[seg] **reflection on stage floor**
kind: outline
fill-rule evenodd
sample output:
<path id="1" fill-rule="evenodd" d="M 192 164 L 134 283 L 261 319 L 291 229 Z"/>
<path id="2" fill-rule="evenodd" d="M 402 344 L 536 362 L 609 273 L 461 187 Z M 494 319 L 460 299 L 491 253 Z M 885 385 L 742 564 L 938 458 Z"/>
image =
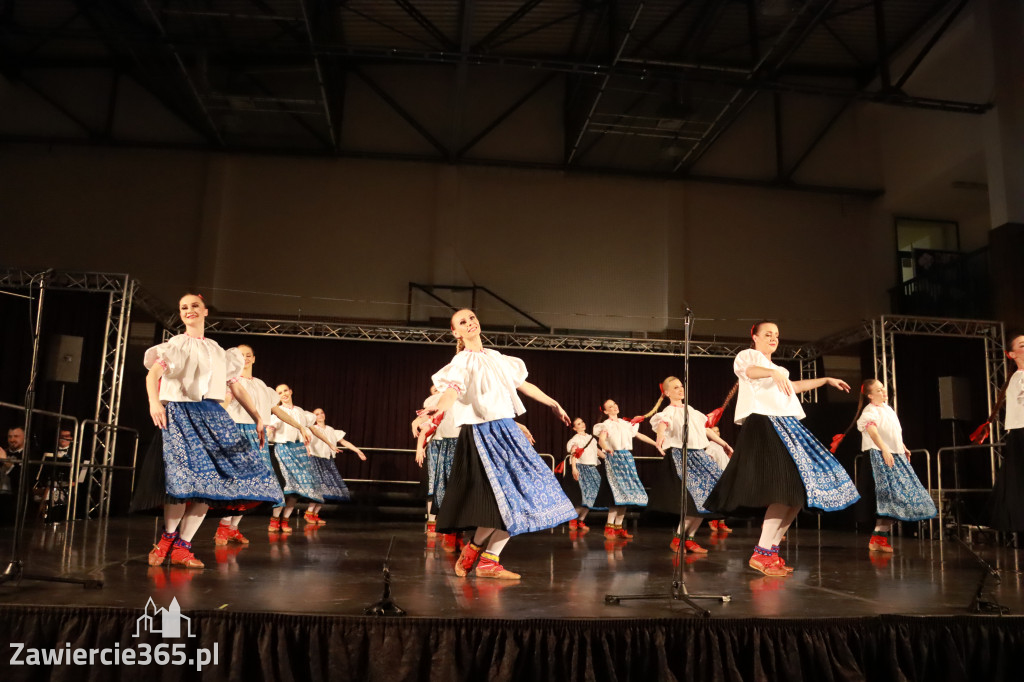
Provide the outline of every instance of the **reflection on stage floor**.
<path id="1" fill-rule="evenodd" d="M 249 517 L 240 526 L 252 544 L 214 547 L 215 520 L 205 523 L 194 542 L 194 552 L 207 566 L 200 570 L 148 566 L 146 558 L 157 532 L 154 519 L 136 517 L 29 527 L 26 531 L 25 572 L 74 577 L 99 577 L 105 584 L 100 590 L 30 580 L 0 587 L 0 604 L 142 608 L 150 597 L 162 604 L 176 597 L 183 610 L 220 610 L 343 615 L 359 615 L 381 596 L 383 560 L 393 536 L 394 547 L 390 562 L 393 598 L 411 617 L 531 619 L 584 618 L 673 618 L 691 614 L 681 602 L 664 599 L 605 604 L 606 594 L 668 593 L 679 561 L 690 593 L 729 594 L 730 602 L 701 601 L 715 618 L 796 618 L 873 616 L 883 614 L 927 616 L 966 614 L 983 570 L 966 548 L 957 542 L 896 538 L 893 555 L 867 551 L 867 535 L 802 528 L 792 530 L 781 552 L 796 572 L 785 578 L 765 577 L 746 566 L 759 529 L 735 523 L 732 535 L 711 534 L 705 525 L 697 539 L 710 553 L 675 555 L 669 549 L 671 529 L 639 525 L 632 540 L 606 540 L 598 523 L 584 535 L 564 527 L 514 538 L 501 556 L 503 564 L 524 576 L 518 582 L 454 576 L 455 553 L 444 550 L 441 535 L 428 539 L 417 522 L 358 523 L 337 517 L 322 527 L 299 525 L 291 535 L 268 534 L 265 518 Z M 1000 574 L 1001 582 L 988 578 L 986 597 L 1008 607 L 1013 614 L 1024 613 L 1024 585 L 1020 552 L 990 544 L 973 547 Z"/>

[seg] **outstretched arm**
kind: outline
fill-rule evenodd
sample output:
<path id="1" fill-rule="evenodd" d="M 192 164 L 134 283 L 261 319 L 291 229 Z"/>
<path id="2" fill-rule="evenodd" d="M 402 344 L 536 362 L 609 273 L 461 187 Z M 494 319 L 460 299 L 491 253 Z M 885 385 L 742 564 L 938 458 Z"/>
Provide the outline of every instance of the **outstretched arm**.
<path id="1" fill-rule="evenodd" d="M 239 403 L 252 418 L 256 427 L 259 442 L 261 447 L 265 444 L 265 434 L 264 425 L 256 407 L 250 395 L 244 386 L 239 381 L 235 381 L 229 384 L 230 393 Z"/>
<path id="2" fill-rule="evenodd" d="M 438 403 L 435 408 L 424 410 L 422 414 L 412 421 L 411 425 L 413 436 L 418 439 L 421 432 L 425 431 L 429 428 L 428 423 L 433 416 L 441 412 L 447 412 L 458 398 L 458 392 L 453 388 L 448 388 L 442 395 Z"/>
<path id="3" fill-rule="evenodd" d="M 666 454 L 659 444 L 649 437 L 642 433 L 639 432 L 634 435 L 634 439 L 635 438 L 651 445 L 655 447 L 663 457 Z"/>
<path id="4" fill-rule="evenodd" d="M 309 433 L 304 426 L 303 426 L 291 417 L 289 413 L 278 406 L 276 406 L 271 409 L 271 413 L 283 422 L 291 426 L 299 431 L 301 437 L 306 445 L 309 445 L 311 439 Z"/>
<path id="5" fill-rule="evenodd" d="M 706 435 L 711 441 L 716 443 L 721 446 L 727 455 L 731 457 L 733 453 L 733 448 L 712 429 L 710 428 L 705 428 Z"/>
<path id="6" fill-rule="evenodd" d="M 799 393 L 818 388 L 827 384 L 832 387 L 847 393 L 850 391 L 850 387 L 845 381 L 830 377 L 818 377 L 820 378 L 802 380 L 795 382 L 791 382 L 793 387 L 794 392 Z"/>
<path id="7" fill-rule="evenodd" d="M 566 413 L 559 403 L 545 393 L 532 383 L 524 381 L 517 389 L 525 395 L 550 408 L 557 418 L 567 426 L 571 425 L 571 421 Z"/>
<path id="8" fill-rule="evenodd" d="M 361 460 L 366 461 L 366 457 L 364 453 L 356 446 L 345 439 L 341 438 L 338 442 L 345 448 L 354 452 Z"/>

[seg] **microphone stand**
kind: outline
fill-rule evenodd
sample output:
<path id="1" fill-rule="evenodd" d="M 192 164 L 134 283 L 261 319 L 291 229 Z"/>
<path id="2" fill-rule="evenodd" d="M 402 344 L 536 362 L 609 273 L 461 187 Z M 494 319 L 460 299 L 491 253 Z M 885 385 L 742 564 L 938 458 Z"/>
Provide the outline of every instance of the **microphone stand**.
<path id="1" fill-rule="evenodd" d="M 11 558 L 0 572 L 0 585 L 13 581 L 24 579 L 75 584 L 79 584 L 86 588 L 98 588 L 103 586 L 102 580 L 90 579 L 80 579 L 25 573 L 22 555 L 23 534 L 27 513 L 27 491 L 29 480 L 29 461 L 31 438 L 32 414 L 34 409 L 44 295 L 50 270 L 33 277 L 32 285 L 38 279 L 39 293 L 33 339 L 33 345 L 29 379 L 25 397 L 25 411 L 23 427 L 25 438 L 22 454 L 18 489 L 15 501 L 16 510 L 11 549 Z M 30 306 L 33 298 L 29 295 Z"/>
<path id="2" fill-rule="evenodd" d="M 626 600 L 670 599 L 684 602 L 695 614 L 704 617 L 710 617 L 711 612 L 697 604 L 694 600 L 701 599 L 710 599 L 724 603 L 731 601 L 731 594 L 690 594 L 687 589 L 685 578 L 682 568 L 683 560 L 674 562 L 673 576 L 669 593 L 623 595 L 605 595 L 605 604 L 617 605 Z M 685 310 L 684 325 L 684 374 L 683 378 L 684 390 L 684 424 L 683 433 L 681 490 L 680 501 L 680 524 L 684 526 L 686 517 L 688 448 L 689 422 L 689 365 L 693 312 L 687 305 Z M 685 550 L 681 545 L 680 556 Z"/>

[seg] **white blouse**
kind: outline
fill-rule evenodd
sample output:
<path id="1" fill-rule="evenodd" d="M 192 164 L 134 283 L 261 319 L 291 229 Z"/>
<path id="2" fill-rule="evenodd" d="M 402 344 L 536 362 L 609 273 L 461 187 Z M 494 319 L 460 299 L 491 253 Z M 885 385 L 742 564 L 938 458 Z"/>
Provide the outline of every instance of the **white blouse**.
<path id="1" fill-rule="evenodd" d="M 633 437 L 639 432 L 639 424 L 634 424 L 620 418 L 614 420 L 610 419 L 603 422 L 596 424 L 593 429 L 593 434 L 599 438 L 602 432 L 607 432 L 607 444 L 613 451 L 622 451 L 620 450 L 632 451 L 633 447 Z"/>
<path id="2" fill-rule="evenodd" d="M 704 451 L 712 457 L 723 471 L 728 466 L 730 459 L 723 448 L 717 443 L 710 440 Z"/>
<path id="3" fill-rule="evenodd" d="M 434 434 L 433 438 L 457 438 L 460 432 L 460 427 L 455 425 L 453 414 L 453 410 L 449 410 L 444 416 L 437 428 Z M 438 393 L 427 397 L 423 403 L 424 409 L 434 409 L 438 404 L 442 394 Z"/>
<path id="4" fill-rule="evenodd" d="M 667 424 L 663 448 L 681 448 L 685 413 L 682 406 L 669 405 L 666 409 L 654 415 L 651 420 L 651 425 L 657 435 L 658 426 L 663 423 Z M 706 433 L 707 416 L 688 405 L 689 417 L 689 426 L 687 442 L 687 449 L 705 449 L 710 441 Z"/>
<path id="5" fill-rule="evenodd" d="M 313 456 L 326 459 L 330 459 L 335 457 L 335 453 L 330 449 L 328 445 L 317 437 L 313 436 L 311 442 L 310 449 Z M 335 429 L 329 426 L 318 427 L 328 439 L 331 443 L 336 445 L 345 436 L 346 432 Z"/>
<path id="6" fill-rule="evenodd" d="M 893 409 L 888 404 L 878 405 L 868 404 L 863 410 L 857 421 L 857 429 L 862 432 L 862 441 L 861 450 L 879 449 L 866 430 L 869 425 L 874 424 L 882 441 L 893 455 L 903 454 L 906 449 L 902 439 L 902 428 L 898 417 Z"/>
<path id="7" fill-rule="evenodd" d="M 1020 428 L 1024 427 L 1024 370 L 1017 370 L 1011 378 L 1007 388 L 1005 404 L 1006 408 L 1005 427 L 1007 430 Z"/>
<path id="8" fill-rule="evenodd" d="M 271 410 L 280 403 L 280 398 L 276 391 L 270 388 L 260 379 L 241 376 L 239 382 L 249 394 L 259 414 L 265 425 L 269 424 L 272 417 Z M 235 422 L 241 424 L 254 424 L 254 421 L 238 400 L 234 399 L 224 408 Z"/>
<path id="9" fill-rule="evenodd" d="M 273 443 L 301 442 L 302 438 L 298 430 L 294 427 L 284 422 L 275 415 L 271 419 L 270 424 L 275 430 Z M 291 418 L 296 422 L 308 428 L 316 424 L 316 417 L 310 412 L 308 412 L 297 406 L 288 407 L 280 405 L 280 409 L 288 413 Z"/>
<path id="10" fill-rule="evenodd" d="M 772 378 L 752 379 L 747 376 L 747 368 L 754 366 L 783 371 L 788 378 L 789 373 L 787 369 L 774 364 L 762 353 L 754 349 L 746 349 L 738 354 L 734 362 L 734 371 L 739 380 L 739 384 L 734 421 L 738 424 L 742 424 L 746 417 L 752 413 L 770 416 L 790 416 L 802 419 L 806 416 L 796 392 L 786 396 L 775 384 Z"/>
<path id="11" fill-rule="evenodd" d="M 597 437 L 592 437 L 590 434 L 585 433 L 581 434 L 576 434 L 568 441 L 566 446 L 567 452 L 571 455 L 579 448 L 583 448 L 583 452 L 580 458 L 576 460 L 578 464 L 595 466 L 599 464 L 599 450 Z"/>
<path id="12" fill-rule="evenodd" d="M 160 402 L 198 402 L 205 399 L 223 401 L 226 395 L 228 383 L 236 380 L 241 373 L 244 362 L 237 347 L 225 351 L 213 340 L 205 337 L 196 339 L 183 333 L 145 351 L 144 365 L 148 370 L 156 364 L 161 364 L 165 370 L 160 382 L 159 395 Z"/>
<path id="13" fill-rule="evenodd" d="M 504 355 L 488 348 L 481 351 L 464 350 L 455 355 L 450 363 L 433 375 L 432 380 L 436 388 L 442 393 L 451 388 L 455 389 L 459 396 L 451 408 L 455 426 L 480 423 L 519 416 L 526 411 L 516 389 L 526 380 L 528 373 L 522 359 Z"/>

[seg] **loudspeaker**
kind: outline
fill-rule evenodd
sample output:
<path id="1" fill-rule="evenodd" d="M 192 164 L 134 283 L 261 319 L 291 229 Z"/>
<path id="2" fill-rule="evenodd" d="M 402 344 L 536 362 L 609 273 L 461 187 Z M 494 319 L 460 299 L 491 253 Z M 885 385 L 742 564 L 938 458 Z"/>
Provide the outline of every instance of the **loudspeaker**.
<path id="1" fill-rule="evenodd" d="M 47 352 L 44 378 L 49 381 L 54 381 L 68 383 L 78 383 L 79 379 L 83 340 L 83 336 L 57 335 L 50 338 Z"/>
<path id="2" fill-rule="evenodd" d="M 962 377 L 938 377 L 940 412 L 940 419 L 945 420 L 952 420 L 965 421 L 970 419 L 970 388 L 968 380 Z"/>

